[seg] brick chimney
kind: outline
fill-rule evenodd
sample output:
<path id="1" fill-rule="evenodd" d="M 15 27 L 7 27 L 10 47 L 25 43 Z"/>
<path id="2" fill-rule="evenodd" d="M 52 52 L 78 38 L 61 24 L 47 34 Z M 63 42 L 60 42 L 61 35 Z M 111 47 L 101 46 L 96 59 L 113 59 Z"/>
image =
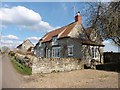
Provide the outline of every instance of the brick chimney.
<path id="1" fill-rule="evenodd" d="M 77 23 L 80 24 L 82 23 L 82 17 L 80 16 L 80 12 L 78 11 L 76 16 L 75 17 L 75 22 L 79 22 Z"/>

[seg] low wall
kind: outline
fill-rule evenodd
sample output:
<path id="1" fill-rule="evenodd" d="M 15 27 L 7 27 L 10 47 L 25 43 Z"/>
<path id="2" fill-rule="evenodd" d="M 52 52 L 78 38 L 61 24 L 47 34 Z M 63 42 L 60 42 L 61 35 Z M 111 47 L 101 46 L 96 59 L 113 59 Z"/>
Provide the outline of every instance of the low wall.
<path id="1" fill-rule="evenodd" d="M 115 63 L 120 62 L 120 52 L 104 52 L 104 63 L 105 63 L 117 62 Z"/>
<path id="2" fill-rule="evenodd" d="M 84 68 L 84 61 L 83 63 L 80 59 L 74 58 L 38 58 L 34 56 L 28 55 L 24 55 L 17 53 L 15 55 L 16 59 L 23 60 L 21 61 L 25 60 L 25 58 L 29 59 L 29 62 L 33 63 L 32 64 L 31 68 L 32 66 L 32 74 L 39 73 L 49 73 L 54 72 L 69 71 L 76 70 Z"/>
<path id="3" fill-rule="evenodd" d="M 49 73 L 54 72 L 69 71 L 81 69 L 83 68 L 83 64 L 80 59 L 70 58 L 53 58 L 55 59 L 49 58 L 45 58 L 41 59 L 36 59 L 33 61 L 32 70 L 32 74 L 39 73 Z"/>
<path id="4" fill-rule="evenodd" d="M 109 63 L 97 65 L 96 68 L 97 70 L 101 70 L 110 71 L 120 72 L 120 62 L 115 63 L 117 62 L 112 62 L 114 63 Z"/>

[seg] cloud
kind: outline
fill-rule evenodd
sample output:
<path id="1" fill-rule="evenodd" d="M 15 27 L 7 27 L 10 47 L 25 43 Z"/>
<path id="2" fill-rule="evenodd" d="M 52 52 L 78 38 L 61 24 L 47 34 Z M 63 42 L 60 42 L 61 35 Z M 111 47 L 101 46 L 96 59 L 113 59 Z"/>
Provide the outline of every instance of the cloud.
<path id="1" fill-rule="evenodd" d="M 28 37 L 27 39 L 34 41 L 39 41 L 40 37 L 36 37 L 34 36 L 32 37 Z"/>
<path id="2" fill-rule="evenodd" d="M 21 42 L 17 36 L 13 35 L 5 35 L 7 36 L 2 36 L 1 41 L 1 47 L 4 46 L 6 46 L 10 48 L 14 48 L 20 44 Z"/>
<path id="3" fill-rule="evenodd" d="M 53 28 L 49 23 L 42 20 L 42 18 L 39 13 L 36 12 L 23 6 L 16 6 L 11 8 L 7 7 L 0 8 L 0 21 L 2 21 L 2 25 L 16 25 L 22 28 L 26 28 L 34 30 L 48 30 Z"/>
<path id="4" fill-rule="evenodd" d="M 13 48 L 17 47 L 21 42 L 21 41 L 16 40 L 18 41 L 8 40 L 3 40 L 5 39 L 1 40 L 1 47 L 4 46 L 6 46 L 12 49 Z"/>
<path id="5" fill-rule="evenodd" d="M 14 42 L 11 40 L 2 40 L 1 43 L 4 44 L 12 44 Z"/>
<path id="6" fill-rule="evenodd" d="M 105 52 L 111 52 L 111 51 L 115 52 L 119 52 L 119 47 L 114 44 L 113 43 L 111 40 L 106 40 L 103 42 L 105 46 L 104 49 Z"/>
<path id="7" fill-rule="evenodd" d="M 5 36 L 2 36 L 2 38 L 14 40 L 18 40 L 19 38 L 17 36 L 13 35 L 9 35 Z"/>

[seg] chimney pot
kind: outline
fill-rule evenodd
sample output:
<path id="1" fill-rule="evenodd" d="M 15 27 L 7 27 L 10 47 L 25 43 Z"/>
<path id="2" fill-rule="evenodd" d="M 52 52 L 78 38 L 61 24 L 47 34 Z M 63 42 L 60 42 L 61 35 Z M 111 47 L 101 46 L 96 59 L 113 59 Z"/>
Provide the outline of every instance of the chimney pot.
<path id="1" fill-rule="evenodd" d="M 82 18 L 79 11 L 78 11 L 76 16 L 75 17 L 75 22 L 79 23 L 80 25 L 82 22 Z"/>

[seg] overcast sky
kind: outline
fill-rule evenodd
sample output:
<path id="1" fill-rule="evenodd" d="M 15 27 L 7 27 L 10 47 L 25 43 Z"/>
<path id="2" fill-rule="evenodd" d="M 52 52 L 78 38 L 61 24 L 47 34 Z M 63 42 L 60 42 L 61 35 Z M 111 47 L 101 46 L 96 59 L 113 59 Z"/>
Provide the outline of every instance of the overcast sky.
<path id="1" fill-rule="evenodd" d="M 43 2 L 6 2 L 7 3 L 2 3 L 0 10 L 0 21 L 2 21 L 0 24 L 0 32 L 2 32 L 2 45 L 8 46 L 11 47 L 15 47 L 21 43 L 24 41 L 22 40 L 30 39 L 34 44 L 37 43 L 40 38 L 46 33 L 57 28 L 64 26 L 74 21 L 74 17 L 75 13 L 74 12 L 73 7 L 76 6 L 76 11 L 80 11 L 80 12 L 82 16 L 82 22 L 85 27 L 85 24 L 86 16 L 84 15 L 83 14 L 88 7 L 88 4 L 79 2 L 74 3 L 54 2 L 55 3 L 51 2 L 47 3 Z M 105 51 L 118 51 L 118 48 L 114 46 L 116 45 L 111 44 L 109 40 L 105 41 L 104 40 L 105 47 Z"/>

